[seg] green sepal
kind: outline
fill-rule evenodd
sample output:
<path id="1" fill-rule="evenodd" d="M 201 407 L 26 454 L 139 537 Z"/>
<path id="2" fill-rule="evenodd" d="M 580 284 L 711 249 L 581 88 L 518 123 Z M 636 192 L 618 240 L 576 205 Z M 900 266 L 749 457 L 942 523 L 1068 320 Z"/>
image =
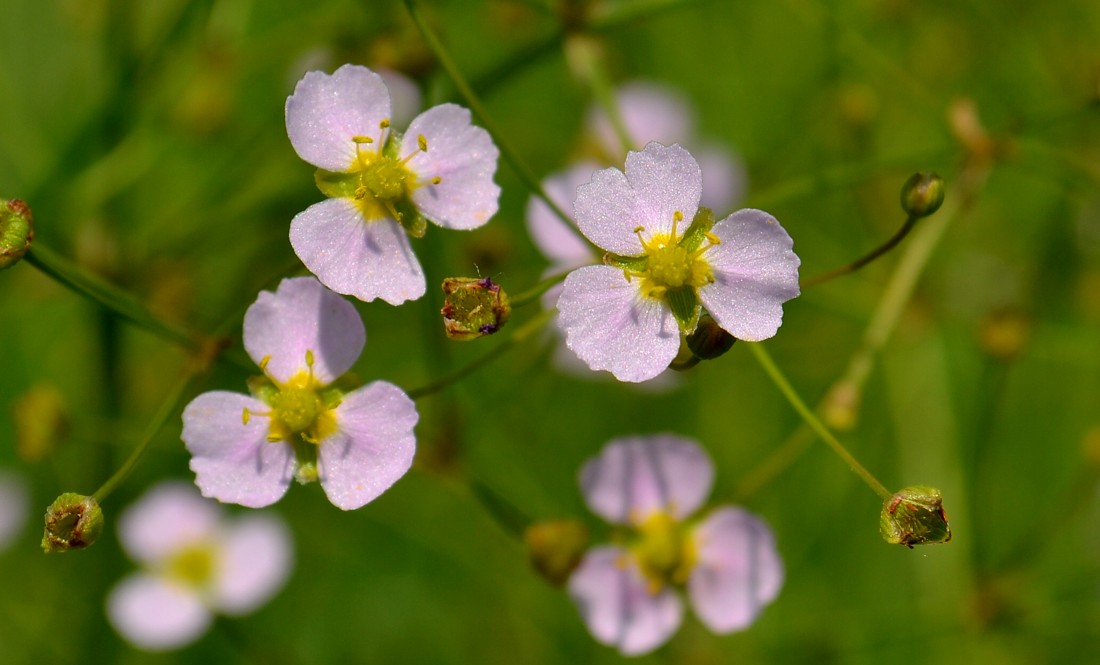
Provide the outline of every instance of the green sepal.
<path id="1" fill-rule="evenodd" d="M 304 440 L 300 435 L 295 435 L 293 445 L 296 461 L 296 466 L 294 474 L 295 480 L 300 484 L 307 484 L 318 481 L 319 477 L 317 462 L 319 446 Z"/>
<path id="2" fill-rule="evenodd" d="M 604 255 L 603 260 L 603 264 L 620 268 L 635 273 L 645 272 L 648 266 L 648 256 L 630 257 L 617 255 L 609 252 Z"/>
<path id="3" fill-rule="evenodd" d="M 279 393 L 279 389 L 268 377 L 260 375 L 248 377 L 246 381 L 249 391 L 252 396 L 270 406 L 272 405 L 275 397 Z"/>
<path id="4" fill-rule="evenodd" d="M 941 493 L 937 488 L 918 485 L 904 488 L 885 500 L 880 516 L 880 529 L 883 537 L 889 544 L 899 544 L 912 548 L 916 545 L 946 543 L 950 541 L 952 536 Z"/>
<path id="5" fill-rule="evenodd" d="M 714 214 L 709 208 L 701 207 L 696 214 L 691 224 L 680 240 L 679 245 L 689 251 L 694 251 L 700 246 L 707 235 L 715 224 Z"/>
<path id="6" fill-rule="evenodd" d="M 400 147 L 403 139 L 404 133 L 396 130 L 391 125 L 384 147 L 383 145 L 382 156 L 399 160 L 406 156 L 399 154 Z"/>
<path id="7" fill-rule="evenodd" d="M 318 168 L 314 175 L 315 184 L 324 195 L 330 198 L 355 198 L 356 190 L 359 186 L 359 174 L 355 172 L 334 172 Z"/>
<path id="8" fill-rule="evenodd" d="M 685 334 L 691 334 L 695 329 L 699 321 L 700 309 L 696 288 L 686 285 L 681 287 L 667 289 L 665 296 L 666 300 L 679 325 L 681 331 Z"/>
<path id="9" fill-rule="evenodd" d="M 408 198 L 403 198 L 394 202 L 394 207 L 399 216 L 398 220 L 399 224 L 403 227 L 408 235 L 413 238 L 422 238 L 426 233 L 428 226 L 428 221 L 423 215 Z"/>

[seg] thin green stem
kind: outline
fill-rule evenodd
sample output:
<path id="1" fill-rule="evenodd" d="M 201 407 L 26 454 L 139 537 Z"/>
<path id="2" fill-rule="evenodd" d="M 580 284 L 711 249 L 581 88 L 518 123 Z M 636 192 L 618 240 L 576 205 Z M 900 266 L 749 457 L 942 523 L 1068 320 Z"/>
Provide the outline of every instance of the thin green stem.
<path id="1" fill-rule="evenodd" d="M 892 494 L 858 461 L 806 405 L 778 367 L 761 343 L 748 343 L 747 345 L 769 377 L 803 420 L 856 474 L 860 476 L 869 487 L 884 500 L 890 498 Z"/>
<path id="2" fill-rule="evenodd" d="M 416 0 L 404 0 L 409 15 L 420 31 L 426 42 L 452 80 L 455 86 L 466 102 L 492 136 L 502 155 L 527 187 L 547 204 L 555 214 L 574 229 L 572 219 L 547 194 L 532 170 L 520 158 L 518 153 L 504 137 L 499 128 L 461 73 L 448 52 L 423 17 Z"/>
<path id="3" fill-rule="evenodd" d="M 801 288 L 805 289 L 844 275 L 852 273 L 870 263 L 888 252 L 900 243 L 909 233 L 920 218 L 909 216 L 903 226 L 888 240 L 882 245 L 866 255 L 850 263 L 802 281 Z"/>
<path id="4" fill-rule="evenodd" d="M 554 286 L 562 281 L 571 271 L 567 270 L 553 274 L 537 283 L 509 300 L 512 308 L 516 308 L 521 307 L 535 301 L 547 291 Z"/>
<path id="5" fill-rule="evenodd" d="M 421 387 L 407 391 L 408 396 L 415 400 L 435 393 L 457 382 L 500 357 L 507 351 L 525 341 L 538 331 L 553 317 L 555 310 L 546 310 L 515 330 L 513 334 L 503 342 L 476 359 L 443 377 Z"/>

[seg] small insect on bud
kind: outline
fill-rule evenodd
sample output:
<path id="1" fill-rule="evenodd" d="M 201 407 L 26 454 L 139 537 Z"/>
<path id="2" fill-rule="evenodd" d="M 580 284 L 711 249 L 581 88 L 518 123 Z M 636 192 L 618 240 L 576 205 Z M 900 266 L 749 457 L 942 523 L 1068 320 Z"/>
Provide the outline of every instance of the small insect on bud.
<path id="1" fill-rule="evenodd" d="M 463 340 L 470 340 L 495 333 L 507 322 L 511 312 L 508 296 L 500 286 L 487 278 L 447 278 L 443 280 L 442 286 L 445 296 L 444 306 L 441 311 L 447 336 L 452 339 Z"/>
<path id="2" fill-rule="evenodd" d="M 694 332 L 686 337 L 687 344 L 695 356 L 703 360 L 711 360 L 720 357 L 732 348 L 737 339 L 720 327 L 714 319 L 708 314 L 702 314 Z"/>
<path id="3" fill-rule="evenodd" d="M 24 201 L 16 199 L 8 200 L 0 199 L 0 270 L 10 267 L 22 259 L 30 247 L 33 239 L 33 217 L 31 211 Z"/>
<path id="4" fill-rule="evenodd" d="M 98 503 L 94 498 L 74 493 L 66 493 L 59 496 L 48 508 L 45 515 L 45 527 L 41 546 L 46 553 L 59 552 L 86 548 L 95 543 L 104 526 L 104 519 L 102 511 Z"/>
<path id="5" fill-rule="evenodd" d="M 945 194 L 944 180 L 936 173 L 924 172 L 917 172 L 908 178 L 901 189 L 900 198 L 901 206 L 908 215 L 914 218 L 921 218 L 931 215 L 939 209 L 943 202 Z"/>
<path id="6" fill-rule="evenodd" d="M 588 528 L 574 520 L 549 520 L 534 524 L 526 529 L 524 538 L 529 560 L 538 573 L 555 586 L 561 586 L 567 581 L 582 559 L 589 540 Z"/>
<path id="7" fill-rule="evenodd" d="M 927 486 L 909 486 L 895 493 L 884 504 L 880 518 L 880 527 L 883 538 L 889 543 L 904 545 L 912 549 L 914 545 L 942 543 L 950 542 L 952 536 L 940 491 L 935 488 Z"/>

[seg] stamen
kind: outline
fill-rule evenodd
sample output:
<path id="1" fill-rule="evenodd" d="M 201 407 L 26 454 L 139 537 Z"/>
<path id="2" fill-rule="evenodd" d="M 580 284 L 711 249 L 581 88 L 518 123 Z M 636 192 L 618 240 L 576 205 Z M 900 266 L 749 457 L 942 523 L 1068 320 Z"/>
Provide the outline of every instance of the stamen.
<path id="1" fill-rule="evenodd" d="M 314 355 L 311 349 L 306 349 L 305 356 L 307 367 L 311 370 L 310 373 L 312 379 L 312 370 L 315 360 Z"/>
<path id="2" fill-rule="evenodd" d="M 260 368 L 262 372 L 266 372 L 266 368 L 271 360 L 271 356 L 267 355 L 262 358 L 259 364 L 259 368 Z"/>
<path id="3" fill-rule="evenodd" d="M 418 134 L 417 141 L 420 151 L 424 152 L 428 152 L 428 143 L 426 137 L 422 134 Z"/>
<path id="4" fill-rule="evenodd" d="M 436 176 L 432 178 L 431 177 L 430 183 L 434 185 L 439 185 L 442 181 L 441 177 L 437 176 Z"/>
<path id="5" fill-rule="evenodd" d="M 276 443 L 282 441 L 283 439 L 280 435 L 269 434 L 266 438 L 267 442 L 272 443 Z"/>
<path id="6" fill-rule="evenodd" d="M 368 136 L 356 135 L 351 138 L 357 145 L 364 144 L 370 144 L 374 142 L 374 139 Z"/>
<path id="7" fill-rule="evenodd" d="M 242 425 L 248 425 L 251 418 L 251 414 L 248 408 L 244 408 L 242 412 Z"/>

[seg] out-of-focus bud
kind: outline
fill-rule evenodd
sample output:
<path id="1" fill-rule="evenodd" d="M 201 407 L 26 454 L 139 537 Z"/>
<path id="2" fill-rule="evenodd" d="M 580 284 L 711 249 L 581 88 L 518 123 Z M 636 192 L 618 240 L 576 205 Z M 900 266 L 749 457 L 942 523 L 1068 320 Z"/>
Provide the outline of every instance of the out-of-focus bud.
<path id="1" fill-rule="evenodd" d="M 938 210 L 943 203 L 945 192 L 943 179 L 937 174 L 933 172 L 918 172 L 909 177 L 902 186 L 900 196 L 901 207 L 910 217 L 919 218 L 929 216 Z"/>
<path id="2" fill-rule="evenodd" d="M 844 379 L 837 382 L 831 387 L 823 401 L 821 409 L 822 419 L 832 428 L 839 431 L 850 431 L 856 427 L 862 399 L 862 391 L 853 381 Z"/>
<path id="3" fill-rule="evenodd" d="M 459 340 L 470 340 L 497 332 L 507 321 L 511 312 L 508 296 L 500 286 L 487 278 L 445 278 L 442 285 L 445 296 L 444 305 L 441 311 L 447 336 Z"/>
<path id="4" fill-rule="evenodd" d="M 12 405 L 12 414 L 14 426 L 17 452 L 21 459 L 28 462 L 36 462 L 45 458 L 55 451 L 67 434 L 70 422 L 67 405 L 62 394 L 53 386 L 43 382 L 32 387 L 16 399 Z"/>
<path id="5" fill-rule="evenodd" d="M 952 536 L 940 491 L 935 488 L 927 486 L 910 486 L 898 491 L 885 501 L 880 518 L 880 527 L 883 538 L 889 543 L 905 545 L 912 549 L 914 545 L 944 543 L 949 542 Z"/>
<path id="6" fill-rule="evenodd" d="M 0 270 L 6 269 L 19 261 L 26 253 L 30 247 L 33 240 L 33 215 L 25 202 L 17 199 L 8 200 L 0 199 Z"/>
<path id="7" fill-rule="evenodd" d="M 997 359 L 1007 363 L 1014 360 L 1028 343 L 1031 331 L 1031 321 L 1021 309 L 1014 307 L 1005 307 L 991 312 L 982 320 L 979 335 L 980 345 L 985 352 Z"/>
<path id="8" fill-rule="evenodd" d="M 589 533 L 587 527 L 576 520 L 550 520 L 536 523 L 526 529 L 524 539 L 530 562 L 537 572 L 555 586 L 563 585 L 581 561 L 589 541 Z"/>
<path id="9" fill-rule="evenodd" d="M 737 339 L 721 328 L 709 314 L 703 314 L 700 318 L 695 331 L 686 337 L 686 341 L 693 354 L 703 360 L 710 360 L 720 357 L 731 349 Z"/>
<path id="10" fill-rule="evenodd" d="M 41 546 L 46 553 L 59 552 L 86 548 L 95 543 L 104 526 L 104 519 L 102 511 L 97 501 L 91 497 L 74 493 L 66 493 L 59 496 L 48 508 L 45 515 L 45 527 Z"/>

